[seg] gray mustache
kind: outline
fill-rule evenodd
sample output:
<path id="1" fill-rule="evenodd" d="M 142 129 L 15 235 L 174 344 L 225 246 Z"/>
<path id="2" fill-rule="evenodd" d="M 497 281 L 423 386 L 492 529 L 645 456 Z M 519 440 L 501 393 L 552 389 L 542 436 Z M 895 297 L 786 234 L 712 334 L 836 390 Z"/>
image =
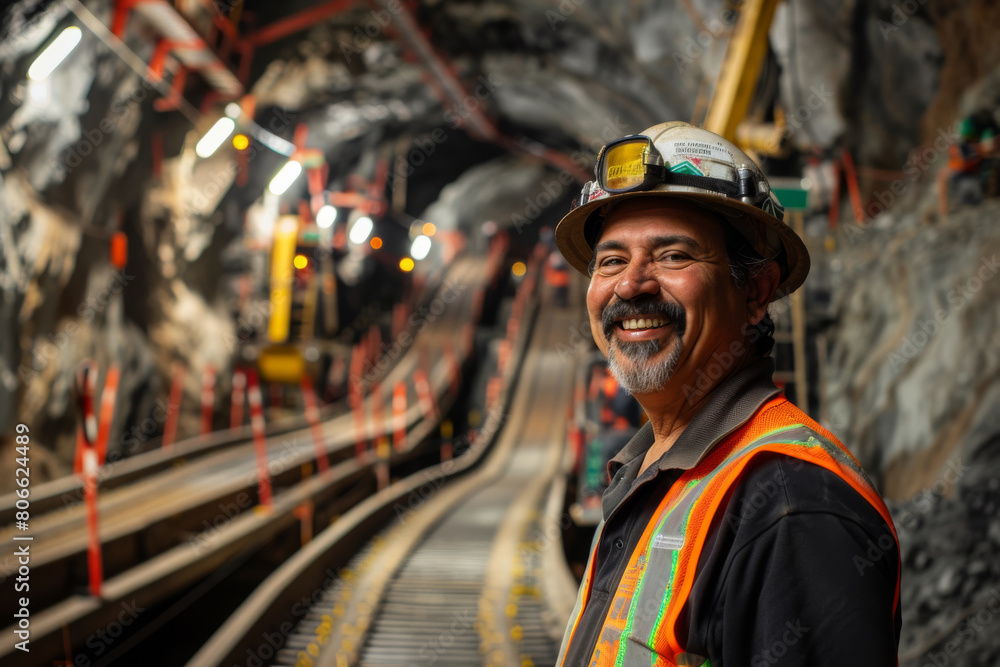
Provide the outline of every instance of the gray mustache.
<path id="1" fill-rule="evenodd" d="M 616 326 L 616 321 L 635 318 L 648 315 L 659 316 L 672 322 L 678 336 L 683 335 L 686 325 L 686 314 L 683 308 L 676 303 L 661 301 L 653 297 L 644 297 L 628 301 L 618 300 L 606 307 L 602 313 L 602 326 L 605 337 L 610 339 Z"/>

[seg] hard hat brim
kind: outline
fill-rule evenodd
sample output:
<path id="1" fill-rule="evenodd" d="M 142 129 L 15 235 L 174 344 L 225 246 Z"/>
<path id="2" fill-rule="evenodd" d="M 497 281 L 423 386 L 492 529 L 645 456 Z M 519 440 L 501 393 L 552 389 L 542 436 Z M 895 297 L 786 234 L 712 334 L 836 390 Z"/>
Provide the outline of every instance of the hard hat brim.
<path id="1" fill-rule="evenodd" d="M 740 223 L 749 219 L 763 224 L 779 236 L 784 252 L 784 260 L 782 270 L 782 279 L 771 301 L 782 298 L 802 285 L 809 271 L 810 261 L 808 252 L 802 240 L 788 225 L 761 209 L 726 196 L 699 192 L 669 191 L 657 191 L 653 190 L 622 193 L 591 201 L 571 211 L 560 220 L 555 230 L 555 239 L 557 246 L 570 265 L 582 274 L 589 277 L 588 269 L 594 252 L 587 242 L 584 231 L 586 221 L 593 214 L 606 205 L 636 198 L 665 198 L 687 200 L 705 207 L 723 216 L 752 243 L 756 243 Z"/>

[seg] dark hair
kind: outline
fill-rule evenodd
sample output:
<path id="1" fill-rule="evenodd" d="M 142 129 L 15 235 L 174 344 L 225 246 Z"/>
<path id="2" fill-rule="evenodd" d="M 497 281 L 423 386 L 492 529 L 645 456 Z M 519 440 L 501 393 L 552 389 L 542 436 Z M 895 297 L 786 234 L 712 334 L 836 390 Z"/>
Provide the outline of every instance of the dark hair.
<path id="1" fill-rule="evenodd" d="M 725 220 L 721 218 L 722 228 L 732 282 L 738 288 L 743 288 L 751 278 L 756 278 L 773 259 L 764 257 L 757 252 L 746 238 Z M 774 337 L 775 326 L 767 307 L 761 321 L 747 330 L 752 342 L 754 354 L 759 358 L 768 357 L 774 346 Z"/>

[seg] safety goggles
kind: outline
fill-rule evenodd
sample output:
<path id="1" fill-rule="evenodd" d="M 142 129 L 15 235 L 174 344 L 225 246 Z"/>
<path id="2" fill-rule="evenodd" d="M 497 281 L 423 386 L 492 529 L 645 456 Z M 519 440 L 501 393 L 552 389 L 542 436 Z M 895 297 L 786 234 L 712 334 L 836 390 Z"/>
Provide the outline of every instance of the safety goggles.
<path id="1" fill-rule="evenodd" d="M 737 180 L 732 181 L 701 175 L 671 172 L 650 138 L 643 135 L 631 135 L 607 144 L 600 151 L 595 169 L 596 180 L 586 183 L 579 196 L 571 204 L 571 210 L 596 199 L 601 199 L 608 195 L 650 190 L 662 184 L 693 187 L 734 198 L 738 198 L 746 203 L 759 206 L 762 197 L 767 197 L 767 191 L 759 191 L 757 175 L 748 168 L 737 168 Z"/>

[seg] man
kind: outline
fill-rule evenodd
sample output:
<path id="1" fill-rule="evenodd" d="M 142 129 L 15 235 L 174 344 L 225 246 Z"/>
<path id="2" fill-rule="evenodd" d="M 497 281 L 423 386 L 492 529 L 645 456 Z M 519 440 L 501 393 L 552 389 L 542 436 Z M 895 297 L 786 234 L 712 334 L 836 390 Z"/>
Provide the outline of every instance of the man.
<path id="1" fill-rule="evenodd" d="M 577 206 L 557 225 L 556 243 L 572 267 L 590 276 L 587 304 L 593 336 L 619 383 L 635 396 L 650 420 L 608 465 L 612 481 L 603 498 L 603 517 L 561 650 L 558 665 L 709 665 L 716 667 L 895 665 L 900 625 L 898 543 L 888 510 L 856 461 L 833 435 L 786 400 L 772 382 L 771 333 L 768 304 L 802 285 L 810 262 L 804 243 L 781 220 L 783 213 L 758 167 L 736 146 L 709 132 L 674 121 L 607 145 L 598 157 L 597 180 L 585 186 Z"/>

